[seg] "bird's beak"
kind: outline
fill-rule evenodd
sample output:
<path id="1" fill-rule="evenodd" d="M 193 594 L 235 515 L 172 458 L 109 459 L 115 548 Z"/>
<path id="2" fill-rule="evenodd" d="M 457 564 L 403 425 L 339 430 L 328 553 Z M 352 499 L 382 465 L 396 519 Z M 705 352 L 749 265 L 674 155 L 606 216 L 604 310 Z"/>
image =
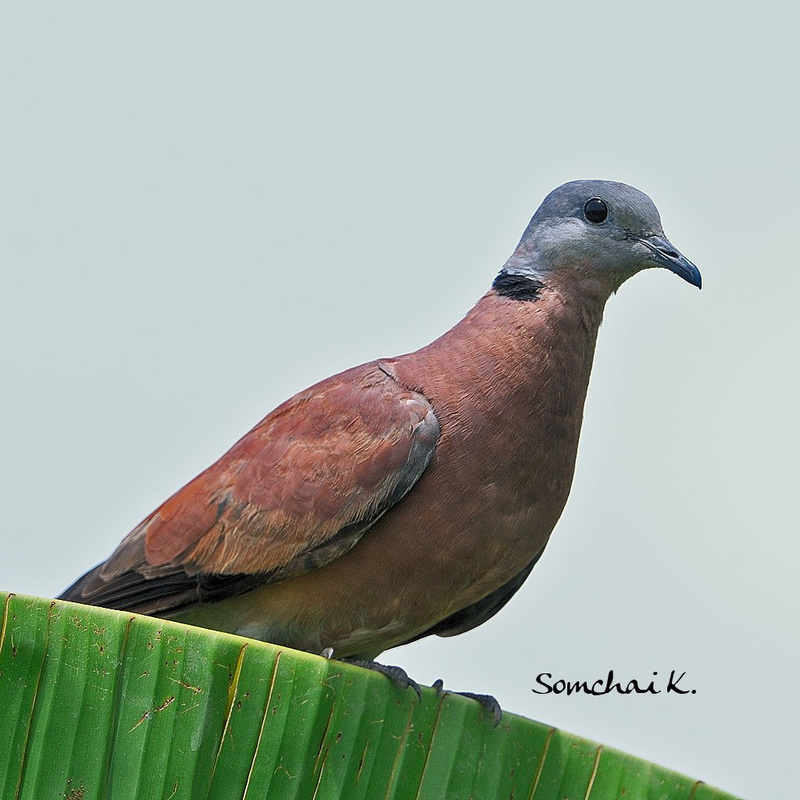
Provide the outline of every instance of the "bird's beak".
<path id="1" fill-rule="evenodd" d="M 657 265 L 665 268 L 675 273 L 691 284 L 698 288 L 702 288 L 702 277 L 697 267 L 677 250 L 667 239 L 655 236 L 639 239 L 651 252 L 650 260 Z"/>

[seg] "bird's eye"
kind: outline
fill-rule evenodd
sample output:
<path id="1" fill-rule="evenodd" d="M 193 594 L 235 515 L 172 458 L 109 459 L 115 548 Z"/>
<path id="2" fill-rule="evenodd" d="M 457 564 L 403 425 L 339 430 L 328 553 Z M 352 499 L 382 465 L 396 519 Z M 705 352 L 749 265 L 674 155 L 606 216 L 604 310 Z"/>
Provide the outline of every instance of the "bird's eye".
<path id="1" fill-rule="evenodd" d="M 599 224 L 605 221 L 608 214 L 608 210 L 605 202 L 598 198 L 592 198 L 587 201 L 584 207 L 584 215 L 588 221 L 595 224 Z"/>

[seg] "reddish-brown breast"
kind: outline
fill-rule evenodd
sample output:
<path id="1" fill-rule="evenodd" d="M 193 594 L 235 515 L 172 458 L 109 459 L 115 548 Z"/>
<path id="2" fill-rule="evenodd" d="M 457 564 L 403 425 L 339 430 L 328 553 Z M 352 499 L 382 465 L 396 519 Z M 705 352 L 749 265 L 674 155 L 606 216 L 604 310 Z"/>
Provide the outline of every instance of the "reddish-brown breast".
<path id="1" fill-rule="evenodd" d="M 428 347 L 390 363 L 402 384 L 421 392 L 431 402 L 442 430 L 432 463 L 414 488 L 414 503 L 400 504 L 392 510 L 377 533 L 401 537 L 403 528 L 419 525 L 414 547 L 423 562 L 440 561 L 452 598 L 443 611 L 457 611 L 467 597 L 472 602 L 508 581 L 541 551 L 562 511 L 571 485 L 587 387 L 605 297 L 570 294 L 569 304 L 557 290 L 548 289 L 537 302 L 519 302 L 488 293 L 459 325 Z"/>

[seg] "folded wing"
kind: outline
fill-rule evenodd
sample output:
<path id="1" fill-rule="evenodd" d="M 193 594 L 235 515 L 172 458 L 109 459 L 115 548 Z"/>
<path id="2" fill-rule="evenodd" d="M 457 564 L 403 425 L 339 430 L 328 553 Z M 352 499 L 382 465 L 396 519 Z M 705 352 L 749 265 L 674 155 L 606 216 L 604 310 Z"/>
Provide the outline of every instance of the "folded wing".
<path id="1" fill-rule="evenodd" d="M 421 394 L 403 387 L 378 364 L 370 364 L 339 374 L 293 397 L 266 417 L 211 466 L 160 506 L 126 537 L 109 559 L 82 577 L 62 595 L 62 599 L 152 614 L 168 614 L 202 602 L 214 601 L 321 567 L 348 551 L 373 524 L 411 489 L 432 459 L 440 427 L 430 404 Z"/>

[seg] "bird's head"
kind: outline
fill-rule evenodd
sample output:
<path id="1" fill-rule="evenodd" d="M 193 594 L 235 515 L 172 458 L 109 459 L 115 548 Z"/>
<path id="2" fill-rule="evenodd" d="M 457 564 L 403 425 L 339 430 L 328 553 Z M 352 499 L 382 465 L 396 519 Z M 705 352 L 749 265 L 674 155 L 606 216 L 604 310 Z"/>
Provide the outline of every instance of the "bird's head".
<path id="1" fill-rule="evenodd" d="M 663 231 L 658 211 L 650 198 L 640 191 L 623 183 L 597 180 L 580 180 L 563 184 L 548 195 L 534 215 L 515 251 L 505 265 L 495 284 L 518 284 L 521 291 L 525 278 L 544 286 L 560 276 L 592 278 L 609 292 L 614 291 L 628 278 L 645 268 L 660 267 L 668 269 L 695 286 L 701 287 L 700 271 L 668 241 Z"/>

